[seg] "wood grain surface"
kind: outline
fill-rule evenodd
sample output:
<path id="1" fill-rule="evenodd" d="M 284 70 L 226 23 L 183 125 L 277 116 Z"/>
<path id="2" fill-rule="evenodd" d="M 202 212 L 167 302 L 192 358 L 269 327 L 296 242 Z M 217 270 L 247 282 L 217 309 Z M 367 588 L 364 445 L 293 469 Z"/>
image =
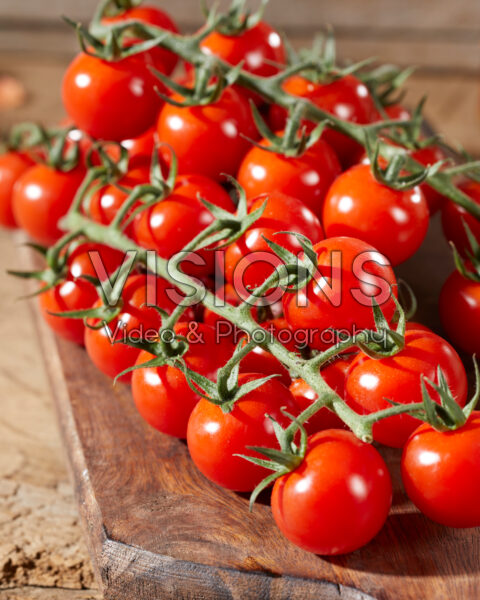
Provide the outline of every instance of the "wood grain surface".
<path id="1" fill-rule="evenodd" d="M 268 504 L 268 495 L 249 513 L 247 497 L 224 490 L 206 480 L 193 465 L 184 442 L 158 433 L 143 422 L 135 410 L 128 386 L 115 386 L 92 365 L 81 348 L 55 338 L 39 319 L 40 337 L 53 387 L 57 410 L 74 477 L 77 496 L 95 567 L 107 600 L 149 600 L 160 598 L 256 599 L 261 598 L 302 600 L 324 598 L 395 600 L 441 599 L 458 600 L 479 598 L 478 580 L 480 568 L 480 533 L 479 529 L 455 530 L 436 525 L 418 512 L 404 495 L 399 478 L 399 452 L 391 450 L 383 451 L 394 479 L 394 506 L 386 525 L 374 541 L 353 554 L 332 558 L 322 558 L 302 551 L 286 540 L 275 527 Z M 424 312 L 419 316 L 436 327 L 435 304 L 439 286 L 452 267 L 448 249 L 441 237 L 437 218 L 416 260 L 404 264 L 399 273 L 408 280 L 419 295 Z"/>

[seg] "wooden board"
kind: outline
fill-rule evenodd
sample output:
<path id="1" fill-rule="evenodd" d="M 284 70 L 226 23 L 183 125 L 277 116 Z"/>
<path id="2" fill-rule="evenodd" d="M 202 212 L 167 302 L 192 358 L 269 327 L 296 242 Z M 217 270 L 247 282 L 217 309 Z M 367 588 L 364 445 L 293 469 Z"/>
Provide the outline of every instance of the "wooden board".
<path id="1" fill-rule="evenodd" d="M 207 599 L 212 600 L 287 599 L 416 600 L 420 598 L 460 600 L 480 598 L 478 583 L 480 567 L 480 530 L 449 530 L 429 521 L 415 509 L 402 492 L 399 474 L 399 452 L 385 452 L 394 480 L 394 507 L 384 529 L 368 546 L 348 556 L 323 558 L 302 551 L 284 539 L 273 523 L 266 496 L 249 514 L 247 497 L 223 490 L 206 480 L 190 461 L 185 443 L 161 434 L 146 425 L 135 411 L 128 387 L 119 384 L 115 387 L 89 362 L 83 349 L 55 338 L 38 317 L 40 337 L 53 386 L 59 420 L 74 479 L 80 510 L 97 574 L 107 600 Z M 441 284 L 451 267 L 451 260 L 436 220 L 419 255 L 400 269 L 420 295 L 424 321 L 434 326 L 437 322 L 435 301 Z"/>

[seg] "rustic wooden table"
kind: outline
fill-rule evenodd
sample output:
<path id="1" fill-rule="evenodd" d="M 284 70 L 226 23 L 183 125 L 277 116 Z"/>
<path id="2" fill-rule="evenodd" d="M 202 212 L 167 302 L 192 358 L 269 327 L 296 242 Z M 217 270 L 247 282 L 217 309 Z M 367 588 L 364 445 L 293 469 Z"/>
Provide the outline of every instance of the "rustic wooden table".
<path id="1" fill-rule="evenodd" d="M 8 278 L 4 269 L 20 266 L 19 250 L 8 233 L 0 232 L 0 394 L 2 405 L 0 416 L 0 600 L 92 600 L 100 598 L 80 530 L 71 486 L 68 481 L 48 384 L 28 303 L 15 301 L 23 292 L 22 284 Z M 349 30 L 341 36 L 340 47 L 344 54 L 353 54 L 359 58 L 372 54 L 392 60 L 397 56 L 401 62 L 416 61 L 422 63 L 422 69 L 409 83 L 408 101 L 412 104 L 427 92 L 429 96 L 426 113 L 433 126 L 451 140 L 461 142 L 468 151 L 480 156 L 479 82 L 480 77 L 478 44 L 472 36 L 446 36 L 439 30 L 436 35 L 402 41 L 401 37 L 370 36 L 360 29 L 354 34 Z M 20 120 L 35 119 L 53 123 L 63 115 L 59 94 L 61 77 L 72 46 L 63 33 L 56 32 L 53 37 L 44 33 L 36 37 L 37 44 L 45 42 L 47 53 L 11 52 L 20 46 L 11 29 L 6 29 L 0 36 L 0 72 L 11 74 L 24 83 L 27 93 L 26 103 L 19 108 L 0 114 L 0 129 Z M 4 50 L 5 35 L 9 36 L 10 51 Z"/>

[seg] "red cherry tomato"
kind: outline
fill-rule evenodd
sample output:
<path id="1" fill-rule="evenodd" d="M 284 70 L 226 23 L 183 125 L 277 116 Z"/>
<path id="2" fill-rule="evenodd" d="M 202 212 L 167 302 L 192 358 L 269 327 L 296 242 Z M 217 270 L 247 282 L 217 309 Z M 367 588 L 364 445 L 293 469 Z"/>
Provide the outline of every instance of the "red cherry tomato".
<path id="1" fill-rule="evenodd" d="M 403 483 L 408 496 L 421 512 L 434 521 L 446 526 L 461 528 L 480 526 L 480 506 L 478 499 L 480 492 L 480 412 L 473 412 L 466 424 L 456 431 L 438 432 L 427 424 L 422 424 L 411 436 L 404 447 L 401 464 Z"/>
<path id="2" fill-rule="evenodd" d="M 252 491 L 261 480 L 269 474 L 268 470 L 235 455 L 240 454 L 261 456 L 246 448 L 250 446 L 258 446 L 276 448 L 278 445 L 270 418 L 266 414 L 273 416 L 284 428 L 291 421 L 279 410 L 283 407 L 293 415 L 296 407 L 289 390 L 280 382 L 272 379 L 253 391 L 245 395 L 236 402 L 232 411 L 225 414 L 220 407 L 204 399 L 200 400 L 192 411 L 188 425 L 187 442 L 191 457 L 197 467 L 207 478 L 221 486 L 236 491 Z M 239 374 L 239 385 L 262 377 L 257 374 Z"/>
<path id="3" fill-rule="evenodd" d="M 13 212 L 12 201 L 14 184 L 35 162 L 27 155 L 23 153 L 12 151 L 0 155 L 0 225 L 9 228 L 14 228 L 17 226 Z"/>
<path id="4" fill-rule="evenodd" d="M 70 254 L 67 264 L 68 272 L 66 278 L 57 285 L 41 294 L 38 299 L 41 313 L 48 325 L 60 336 L 83 346 L 85 327 L 82 320 L 59 317 L 50 314 L 91 308 L 98 299 L 98 294 L 93 284 L 80 277 L 87 275 L 98 278 L 102 280 L 104 275 L 111 275 L 122 263 L 124 259 L 123 253 L 102 244 L 87 242 L 80 245 Z M 97 272 L 92 257 L 97 251 L 105 272 Z"/>
<path id="5" fill-rule="evenodd" d="M 300 156 L 294 158 L 271 152 L 258 147 L 253 147 L 245 156 L 240 166 L 238 174 L 238 181 L 245 190 L 248 198 L 254 198 L 261 194 L 275 192 L 279 192 L 300 199 L 320 218 L 323 200 L 331 184 L 341 171 L 340 165 L 334 152 L 326 142 L 320 140 Z M 263 140 L 259 143 L 265 146 L 269 145 L 268 140 Z"/>
<path id="6" fill-rule="evenodd" d="M 171 32 L 178 33 L 178 29 L 175 23 L 167 13 L 157 7 L 145 5 L 128 9 L 117 15 L 102 18 L 102 23 L 107 24 L 112 24 L 127 21 L 134 20 L 150 24 Z M 172 73 L 178 61 L 178 57 L 173 53 L 161 47 L 157 47 L 147 51 L 149 58 L 154 67 L 168 75 Z M 144 41 L 135 39 L 131 40 L 136 43 Z"/>
<path id="7" fill-rule="evenodd" d="M 465 278 L 459 272 L 455 271 L 447 279 L 440 294 L 439 305 L 441 321 L 449 339 L 459 348 L 469 354 L 480 354 L 480 283 Z"/>
<path id="8" fill-rule="evenodd" d="M 12 198 L 13 213 L 17 224 L 28 233 L 30 237 L 40 244 L 51 245 L 65 233 L 58 228 L 58 221 L 66 214 L 81 183 L 85 173 L 83 168 L 78 167 L 71 171 L 67 172 L 56 170 L 46 165 L 38 164 L 25 171 L 17 181 L 14 187 Z"/>
<path id="9" fill-rule="evenodd" d="M 386 520 L 391 505 L 392 493 L 391 479 L 384 461 L 375 448 L 358 440 L 351 432 L 336 430 L 325 430 L 310 437 L 305 458 L 297 469 L 277 479 L 273 488 L 271 503 L 274 520 L 281 531 L 294 544 L 310 552 L 323 555 L 335 555 L 349 553 L 365 545 L 380 531 Z"/>
<path id="10" fill-rule="evenodd" d="M 443 339 L 431 332 L 410 330 L 405 333 L 405 347 L 393 357 L 374 360 L 361 352 L 354 360 L 347 374 L 346 389 L 346 399 L 357 412 L 368 414 L 392 406 L 386 399 L 402 404 L 422 402 L 421 375 L 438 384 L 437 375 L 437 366 L 443 370 L 446 380 L 456 401 L 460 406 L 464 406 L 467 395 L 467 381 L 464 367 L 455 350 Z M 376 441 L 391 447 L 402 447 L 412 432 L 418 427 L 419 420 L 407 414 L 401 414 L 381 420 L 373 425 L 373 436 Z M 432 398 L 439 403 L 438 395 L 427 383 L 427 388 Z"/>
<path id="11" fill-rule="evenodd" d="M 215 179 L 221 179 L 222 173 L 235 174 L 242 159 L 251 144 L 245 137 L 256 140 L 258 136 L 247 100 L 231 88 L 226 88 L 219 99 L 212 104 L 192 107 L 181 107 L 165 104 L 159 115 L 157 130 L 159 139 L 172 147 L 177 157 L 179 174 L 196 173 Z M 173 100 L 182 101 L 181 97 L 173 95 Z"/>
<path id="12" fill-rule="evenodd" d="M 150 167 L 155 146 L 155 139 L 156 129 L 153 127 L 143 134 L 135 138 L 123 140 L 120 144 L 127 149 L 129 157 L 129 168 L 132 169 L 145 166 Z"/>
<path id="13" fill-rule="evenodd" d="M 267 23 L 261 21 L 256 25 L 237 35 L 224 35 L 218 32 L 213 32 L 200 42 L 202 50 L 205 54 L 217 56 L 232 65 L 237 65 L 243 61 L 242 69 L 260 77 L 269 77 L 279 72 L 280 68 L 286 61 L 286 51 L 280 35 Z"/>
<path id="14" fill-rule="evenodd" d="M 361 330 L 375 328 L 371 301 L 373 297 L 389 321 L 395 312 L 395 304 L 390 294 L 396 294 L 396 279 L 387 259 L 370 245 L 358 239 L 346 237 L 335 237 L 323 241 L 314 246 L 318 259 L 318 271 L 306 287 L 295 293 L 288 293 L 283 296 L 284 314 L 290 326 L 295 330 L 301 329 L 308 338 L 308 345 L 317 349 L 324 349 L 333 344 L 337 338 L 332 330 L 355 335 Z"/>
<path id="15" fill-rule="evenodd" d="M 447 240 L 453 242 L 457 250 L 462 256 L 466 256 L 468 251 L 470 251 L 470 246 L 464 226 L 464 221 L 478 241 L 480 238 L 480 221 L 463 208 L 449 199 L 444 205 L 442 212 L 442 225 L 445 236 Z M 467 181 L 459 186 L 461 190 L 473 200 L 476 204 L 480 206 L 480 183 L 475 181 Z"/>
<path id="16" fill-rule="evenodd" d="M 253 212 L 258 209 L 266 202 L 265 210 L 261 216 L 241 238 L 226 249 L 225 254 L 225 275 L 228 282 L 232 283 L 241 296 L 245 295 L 248 286 L 255 287 L 262 284 L 282 262 L 273 252 L 263 238 L 264 237 L 286 248 L 292 252 L 297 253 L 302 250 L 300 244 L 296 237 L 278 232 L 287 231 L 298 233 L 308 237 L 314 244 L 323 238 L 323 231 L 319 220 L 311 210 L 300 200 L 273 190 L 270 194 L 265 194 L 253 199 L 250 205 L 249 212 Z"/>
<path id="17" fill-rule="evenodd" d="M 326 383 L 342 398 L 344 398 L 346 373 L 355 355 L 351 355 L 345 358 L 338 358 L 333 362 L 322 368 L 321 373 Z M 324 407 L 310 418 L 305 424 L 307 432 L 311 434 L 327 429 L 345 429 L 346 427 L 342 420 L 332 411 Z M 302 379 L 297 379 L 292 382 L 289 388 L 300 410 L 303 411 L 319 398 L 312 388 Z"/>
<path id="18" fill-rule="evenodd" d="M 276 374 L 281 376 L 277 379 L 287 387 L 291 384 L 291 378 L 288 370 L 267 349 L 257 345 L 242 361 L 240 365 L 240 372 L 247 373 L 259 373 L 263 375 L 271 375 Z M 290 329 L 285 319 L 281 318 L 277 318 L 262 323 L 261 326 L 266 332 L 265 337 L 265 341 L 269 341 L 273 337 L 277 339 L 291 352 L 296 352 L 297 349 L 293 333 Z"/>
<path id="19" fill-rule="evenodd" d="M 229 195 L 217 182 L 202 175 L 185 175 L 179 177 L 171 194 L 165 199 L 139 214 L 134 223 L 135 236 L 139 244 L 148 249 L 155 250 L 164 258 L 170 258 L 181 250 L 214 220 L 209 210 L 204 206 L 199 198 L 203 198 L 213 204 L 231 212 L 236 209 Z M 211 250 L 197 252 L 197 258 L 204 263 L 196 266 L 187 260 L 184 268 L 190 273 L 210 273 L 214 268 L 214 254 Z"/>
<path id="20" fill-rule="evenodd" d="M 260 77 L 268 77 L 276 74 L 286 62 L 286 50 L 280 35 L 267 23 L 261 21 L 256 25 L 237 35 L 225 35 L 218 32 L 212 32 L 200 44 L 202 50 L 205 54 L 217 56 L 231 65 L 237 65 L 242 61 L 244 70 Z M 261 97 L 239 86 L 234 87 L 243 94 L 255 100 L 256 104 L 261 104 Z"/>
<path id="21" fill-rule="evenodd" d="M 153 76 L 148 69 L 144 59 L 138 54 L 116 61 L 110 62 L 81 53 L 70 64 L 64 76 L 62 92 L 63 103 L 69 116 L 81 129 L 94 138 L 117 141 L 134 138 L 146 132 L 155 122 L 161 103 L 160 99 L 153 88 L 156 84 Z"/>
<path id="22" fill-rule="evenodd" d="M 323 210 L 323 222 L 327 237 L 346 236 L 356 237 L 374 246 L 389 259 L 392 265 L 400 264 L 413 255 L 420 246 L 427 232 L 429 221 L 428 207 L 422 192 L 418 186 L 406 191 L 397 191 L 378 182 L 372 173 L 369 165 L 356 165 L 343 173 L 334 181 L 325 199 Z"/>
<path id="23" fill-rule="evenodd" d="M 119 209 L 124 203 L 135 186 L 146 184 L 150 181 L 149 169 L 145 166 L 135 169 L 131 170 L 116 182 L 107 185 L 94 191 L 89 201 L 88 212 L 93 221 L 106 225 L 111 224 Z M 134 224 L 130 223 L 125 230 L 128 235 L 132 236 Z M 130 215 L 135 207 L 133 206 L 129 213 Z"/>
<path id="24" fill-rule="evenodd" d="M 167 281 L 159 277 L 154 278 L 153 289 L 148 290 L 151 279 L 144 275 L 130 275 L 126 282 L 122 294 L 123 305 L 120 314 L 108 324 L 98 329 L 86 328 L 85 333 L 85 344 L 87 352 L 90 358 L 100 371 L 113 378 L 123 371 L 136 363 L 140 350 L 118 341 L 129 337 L 135 338 L 148 336 L 152 339 L 161 326 L 161 318 L 158 312 L 153 307 L 146 304 L 149 299 L 149 290 L 155 297 L 155 302 L 157 306 L 170 312 L 177 306 L 166 291 L 175 289 Z M 122 376 L 120 380 L 128 383 L 131 379 L 131 372 Z M 98 319 L 89 319 L 88 324 L 93 325 L 98 325 Z M 188 319 L 190 314 L 185 313 L 183 318 Z M 101 306 L 100 300 L 95 306 Z"/>
<path id="25" fill-rule="evenodd" d="M 186 438 L 188 420 L 193 409 L 200 398 L 189 386 L 181 369 L 170 366 L 151 367 L 135 370 L 132 376 L 132 393 L 137 408 L 142 417 L 152 426 L 163 433 L 181 438 Z M 192 323 L 179 323 L 174 327 L 177 335 L 186 337 L 189 341 L 189 349 L 184 358 L 186 366 L 210 379 L 216 379 L 218 369 L 226 363 L 233 353 L 234 345 L 228 340 L 217 341 L 215 331 L 205 324 Z M 143 350 L 138 357 L 136 365 L 144 363 L 154 357 Z"/>
<path id="26" fill-rule="evenodd" d="M 366 124 L 378 120 L 378 112 L 367 87 L 351 74 L 330 83 L 324 84 L 314 83 L 300 76 L 294 76 L 286 81 L 283 85 L 285 91 L 295 96 L 299 96 L 310 101 L 323 110 L 343 120 L 360 124 Z M 360 145 L 345 135 L 332 129 L 327 129 L 324 133 L 323 137 L 333 148 L 344 167 L 350 166 L 357 161 L 363 150 Z M 285 110 L 274 104 L 270 110 L 269 120 L 271 128 L 278 131 L 284 128 L 287 114 Z M 310 123 L 309 130 L 315 126 Z"/>

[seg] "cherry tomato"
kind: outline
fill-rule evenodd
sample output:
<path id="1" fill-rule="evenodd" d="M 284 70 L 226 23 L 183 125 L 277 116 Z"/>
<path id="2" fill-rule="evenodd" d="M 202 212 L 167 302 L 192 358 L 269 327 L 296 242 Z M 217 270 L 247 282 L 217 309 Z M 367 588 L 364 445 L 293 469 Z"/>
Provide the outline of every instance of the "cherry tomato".
<path id="1" fill-rule="evenodd" d="M 150 180 L 149 168 L 144 166 L 131 170 L 117 181 L 95 190 L 91 196 L 89 201 L 88 212 L 93 221 L 106 225 L 111 224 L 119 209 L 124 203 L 133 189 L 137 186 L 143 184 L 147 184 Z M 131 222 L 127 227 L 125 231 L 127 235 L 132 236 L 133 230 L 133 225 Z M 133 206 L 129 213 L 130 215 L 135 207 Z"/>
<path id="2" fill-rule="evenodd" d="M 445 236 L 447 240 L 453 242 L 457 250 L 462 256 L 466 256 L 468 251 L 470 251 L 470 246 L 464 226 L 464 221 L 475 237 L 480 241 L 480 221 L 465 209 L 449 199 L 444 205 L 442 212 L 442 225 Z M 476 204 L 480 206 L 480 182 L 472 181 L 467 181 L 459 186 L 462 191 L 473 200 Z"/>
<path id="3" fill-rule="evenodd" d="M 480 490 L 480 412 L 473 412 L 465 425 L 456 431 L 438 432 L 427 424 L 422 424 L 411 436 L 404 447 L 401 464 L 402 478 L 408 496 L 421 512 L 434 521 L 446 526 L 461 528 L 480 526 L 480 505 L 478 501 Z"/>
<path id="4" fill-rule="evenodd" d="M 240 166 L 238 174 L 238 181 L 245 190 L 248 198 L 254 198 L 263 193 L 279 192 L 302 200 L 320 219 L 323 200 L 330 186 L 341 171 L 340 165 L 334 152 L 326 142 L 320 140 L 298 157 L 288 157 L 281 154 L 273 153 L 255 146 L 246 154 Z M 270 144 L 268 140 L 263 140 L 259 143 L 265 146 Z"/>
<path id="5" fill-rule="evenodd" d="M 343 173 L 335 180 L 327 194 L 323 209 L 323 222 L 327 237 L 342 236 L 355 237 L 371 244 L 387 257 L 393 265 L 400 264 L 413 255 L 420 246 L 427 232 L 429 221 L 429 213 L 426 201 L 419 187 L 404 191 L 397 191 L 377 181 L 368 165 L 356 165 Z"/>
<path id="6" fill-rule="evenodd" d="M 150 167 L 155 146 L 155 139 L 156 129 L 153 127 L 143 134 L 135 138 L 121 141 L 122 146 L 127 149 L 129 156 L 129 168 L 132 169 L 145 166 Z"/>
<path id="7" fill-rule="evenodd" d="M 208 35 L 201 43 L 201 49 L 205 54 L 217 56 L 232 65 L 237 65 L 243 61 L 242 68 L 248 72 L 261 77 L 269 77 L 279 72 L 281 65 L 286 64 L 286 51 L 280 35 L 267 23 L 261 21 L 256 25 L 237 35 L 225 35 L 215 31 Z"/>
<path id="8" fill-rule="evenodd" d="M 143 337 L 154 338 L 161 325 L 161 317 L 155 308 L 146 304 L 149 299 L 149 291 L 155 295 L 155 304 L 170 313 L 176 305 L 166 291 L 174 289 L 172 285 L 165 280 L 159 277 L 154 278 L 154 289 L 147 290 L 151 280 L 145 275 L 130 275 L 126 282 L 121 296 L 123 303 L 120 314 L 109 323 L 97 329 L 87 327 L 85 331 L 85 344 L 87 352 L 90 358 L 100 371 L 112 378 L 116 377 L 119 373 L 135 364 L 141 350 L 117 341 L 124 339 Z M 129 382 L 132 375 L 130 371 L 121 377 L 120 381 Z M 88 325 L 99 325 L 98 319 L 89 319 Z M 100 300 L 94 306 L 102 306 Z M 188 319 L 189 315 L 185 313 L 183 318 Z"/>
<path id="9" fill-rule="evenodd" d="M 356 335 L 360 330 L 375 328 L 372 306 L 372 297 L 379 304 L 387 320 L 391 319 L 395 311 L 395 304 L 390 294 L 396 294 L 396 279 L 387 259 L 370 245 L 358 239 L 347 237 L 334 237 L 314 245 L 318 260 L 318 271 L 306 287 L 294 293 L 288 293 L 283 296 L 284 314 L 290 326 L 295 330 L 302 330 L 308 338 L 308 346 L 322 350 L 333 344 L 338 339 L 334 331 Z"/>
<path id="10" fill-rule="evenodd" d="M 240 454 L 260 456 L 247 448 L 249 446 L 258 446 L 276 448 L 278 445 L 270 418 L 266 414 L 273 416 L 284 428 L 291 421 L 279 410 L 283 407 L 294 415 L 296 407 L 289 390 L 280 382 L 272 379 L 253 391 L 245 395 L 236 402 L 232 411 L 225 414 L 220 407 L 204 399 L 200 400 L 192 411 L 188 425 L 187 436 L 188 447 L 193 461 L 199 469 L 207 478 L 221 486 L 236 491 L 251 491 L 270 472 L 266 469 L 235 455 Z M 239 374 L 239 385 L 260 378 L 259 374 Z"/>
<path id="11" fill-rule="evenodd" d="M 459 272 L 455 271 L 447 278 L 440 295 L 439 306 L 441 321 L 449 339 L 460 349 L 469 354 L 480 354 L 480 283 L 465 278 Z"/>
<path id="12" fill-rule="evenodd" d="M 384 461 L 375 448 L 358 440 L 351 432 L 333 429 L 323 431 L 310 437 L 304 461 L 294 471 L 277 479 L 273 488 L 271 503 L 274 520 L 284 535 L 296 545 L 310 552 L 323 555 L 336 555 L 351 552 L 365 545 L 380 531 L 386 520 L 391 505 L 392 495 L 391 479 Z"/>
<path id="13" fill-rule="evenodd" d="M 151 367 L 135 370 L 132 376 L 132 393 L 137 408 L 142 417 L 152 426 L 163 433 L 181 438 L 186 438 L 188 420 L 193 409 L 200 398 L 189 386 L 181 369 L 167 365 L 160 367 Z M 189 350 L 183 357 L 187 367 L 211 379 L 216 380 L 218 370 L 226 363 L 233 353 L 234 345 L 228 340 L 217 341 L 215 331 L 205 324 L 192 323 L 177 323 L 175 330 L 176 334 L 187 338 L 189 342 Z M 143 350 L 137 358 L 137 366 L 155 357 Z"/>
<path id="14" fill-rule="evenodd" d="M 279 375 L 278 380 L 288 387 L 292 381 L 289 372 L 276 357 L 273 356 L 267 349 L 257 345 L 242 361 L 240 365 L 240 372 L 247 373 L 259 373 L 263 375 L 271 375 L 275 374 Z M 273 337 L 277 339 L 291 352 L 296 352 L 297 348 L 293 334 L 284 318 L 276 318 L 262 323 L 261 326 L 266 332 L 265 337 L 265 341 L 270 341 Z"/>
<path id="15" fill-rule="evenodd" d="M 251 144 L 245 137 L 256 140 L 258 136 L 249 105 L 247 100 L 231 88 L 226 88 L 216 102 L 205 106 L 181 107 L 165 104 L 159 115 L 157 130 L 159 139 L 172 147 L 177 157 L 179 174 L 196 173 L 215 179 L 221 179 L 222 173 L 235 174 L 242 159 Z M 173 95 L 173 100 L 182 101 L 181 97 Z"/>
<path id="16" fill-rule="evenodd" d="M 125 21 L 134 20 L 150 24 L 163 29 L 174 33 L 178 33 L 178 29 L 175 23 L 167 13 L 157 7 L 145 5 L 146 6 L 139 6 L 128 9 L 117 15 L 102 18 L 102 23 L 107 24 L 113 24 Z M 178 61 L 178 57 L 173 53 L 161 47 L 156 47 L 146 52 L 153 66 L 168 75 L 172 73 Z M 144 40 L 135 39 L 131 40 L 136 43 L 142 42 Z"/>
<path id="17" fill-rule="evenodd" d="M 27 232 L 30 237 L 40 244 L 51 245 L 65 233 L 58 228 L 58 221 L 66 214 L 81 183 L 85 173 L 82 167 L 78 167 L 68 172 L 63 172 L 42 164 L 37 164 L 23 173 L 15 184 L 12 197 L 12 204 L 14 216 L 18 225 Z"/>
<path id="18" fill-rule="evenodd" d="M 14 217 L 12 203 L 14 184 L 35 162 L 27 155 L 23 153 L 12 151 L 0 155 L 0 225 L 9 228 L 15 228 L 17 225 Z"/>
<path id="19" fill-rule="evenodd" d="M 265 241 L 264 237 L 286 248 L 292 252 L 297 253 L 302 249 L 297 237 L 279 232 L 286 231 L 298 233 L 308 237 L 314 244 L 323 238 L 323 231 L 319 220 L 311 210 L 300 200 L 273 190 L 268 194 L 264 194 L 252 200 L 250 205 L 249 212 L 253 212 L 266 203 L 263 214 L 241 238 L 227 248 L 225 252 L 225 274 L 227 281 L 233 284 L 239 294 L 243 295 L 248 286 L 255 287 L 262 284 L 282 262 L 273 252 Z"/>
<path id="20" fill-rule="evenodd" d="M 73 319 L 55 316 L 50 313 L 58 313 L 68 311 L 90 309 L 98 299 L 98 294 L 94 285 L 81 276 L 88 275 L 102 280 L 104 276 L 111 275 L 122 263 L 124 259 L 123 253 L 102 244 L 87 242 L 81 244 L 70 254 L 67 264 L 68 271 L 64 280 L 54 287 L 41 294 L 38 298 L 41 314 L 49 326 L 60 336 L 83 346 L 85 327 L 83 321 L 79 319 Z M 95 264 L 92 260 L 92 253 L 99 252 L 99 258 L 104 269 L 104 273 L 95 271 Z"/>
<path id="21" fill-rule="evenodd" d="M 355 356 L 353 354 L 345 358 L 339 357 L 331 363 L 322 368 L 321 373 L 326 383 L 342 398 L 344 398 L 346 373 Z M 332 411 L 324 407 L 316 413 L 304 424 L 308 433 L 311 434 L 327 429 L 344 429 L 346 427 L 342 420 Z M 301 412 L 309 407 L 318 397 L 312 388 L 302 379 L 295 379 L 290 386 L 290 390 Z"/>
<path id="22" fill-rule="evenodd" d="M 367 414 L 392 406 L 386 399 L 402 404 L 422 403 L 421 375 L 438 384 L 437 367 L 441 367 L 454 398 L 460 406 L 464 406 L 467 395 L 467 381 L 464 367 L 456 351 L 442 338 L 431 332 L 410 330 L 405 333 L 405 347 L 397 354 L 392 357 L 373 360 L 363 353 L 359 354 L 352 364 L 347 374 L 346 389 L 346 399 L 355 411 Z M 418 427 L 419 420 L 407 414 L 401 414 L 381 420 L 373 425 L 373 436 L 376 441 L 391 447 L 402 447 L 412 432 Z M 441 401 L 437 394 L 427 383 L 427 388 L 435 402 Z"/>
<path id="23" fill-rule="evenodd" d="M 116 61 L 109 62 L 80 52 L 68 67 L 63 80 L 62 96 L 65 109 L 72 120 L 85 132 L 95 138 L 116 141 L 134 138 L 146 132 L 155 122 L 161 103 L 160 99 L 154 88 L 156 83 L 143 58 L 138 54 Z"/>
<path id="24" fill-rule="evenodd" d="M 343 120 L 361 124 L 366 124 L 378 120 L 378 113 L 373 100 L 366 86 L 351 74 L 326 84 L 314 83 L 303 77 L 296 75 L 286 81 L 283 85 L 285 91 L 295 96 L 299 96 L 310 101 L 323 110 Z M 333 148 L 344 167 L 350 166 L 357 161 L 363 150 L 362 146 L 345 135 L 332 129 L 326 129 L 322 137 Z M 284 128 L 287 114 L 285 110 L 274 104 L 270 110 L 269 120 L 271 128 L 278 131 Z M 310 123 L 307 128 L 311 129 L 315 126 Z"/>
<path id="25" fill-rule="evenodd" d="M 179 177 L 171 194 L 165 199 L 139 214 L 134 223 L 134 234 L 140 245 L 148 249 L 155 250 L 164 258 L 170 258 L 181 250 L 214 220 L 209 210 L 204 206 L 199 198 L 203 198 L 211 203 L 231 212 L 236 209 L 229 195 L 217 182 L 202 175 L 185 175 Z M 203 260 L 203 265 L 193 265 L 187 260 L 184 266 L 188 273 L 208 273 L 213 271 L 215 257 L 212 251 L 206 250 L 197 252 L 197 258 Z"/>
<path id="26" fill-rule="evenodd" d="M 286 62 L 286 50 L 280 35 L 267 23 L 260 21 L 258 24 L 236 35 L 225 35 L 215 31 L 208 35 L 200 44 L 202 50 L 205 54 L 217 56 L 231 65 L 237 65 L 242 61 L 244 70 L 260 77 L 268 77 L 276 74 Z M 235 86 L 235 89 L 248 97 L 254 99 L 257 105 L 261 103 L 261 97 L 239 86 Z"/>

